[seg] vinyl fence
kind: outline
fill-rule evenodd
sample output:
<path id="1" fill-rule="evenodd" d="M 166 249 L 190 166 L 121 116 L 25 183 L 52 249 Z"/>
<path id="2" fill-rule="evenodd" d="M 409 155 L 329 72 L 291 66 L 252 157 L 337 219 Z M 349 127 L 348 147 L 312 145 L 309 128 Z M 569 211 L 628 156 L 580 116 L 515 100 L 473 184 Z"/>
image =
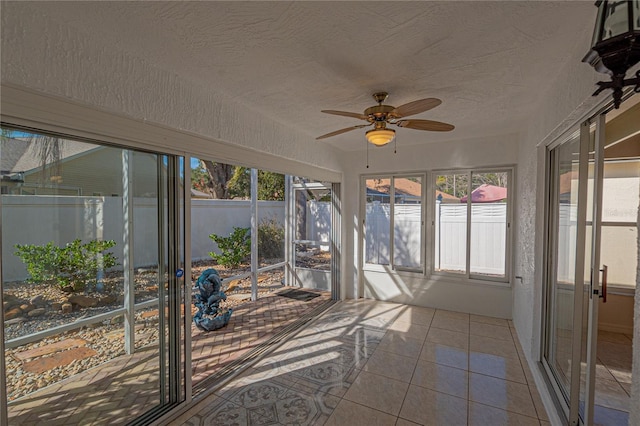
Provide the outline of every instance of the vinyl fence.
<path id="1" fill-rule="evenodd" d="M 503 203 L 472 205 L 471 248 L 470 265 L 472 273 L 498 275 L 504 275 L 506 242 L 506 221 L 507 205 Z M 466 267 L 467 233 L 467 206 L 463 204 L 437 204 L 435 212 L 435 262 L 434 266 L 436 270 L 465 271 Z M 420 265 L 421 206 L 412 204 L 394 206 L 394 265 L 415 267 Z M 366 262 L 377 264 L 389 264 L 390 254 L 390 205 L 377 202 L 367 204 L 366 215 Z"/>
<path id="2" fill-rule="evenodd" d="M 4 281 L 22 280 L 28 277 L 24 264 L 14 253 L 16 244 L 45 244 L 52 241 L 59 246 L 78 238 L 86 241 L 95 239 L 116 241 L 117 245 L 110 250 L 123 262 L 123 216 L 122 197 L 22 196 L 2 195 L 2 272 Z M 210 258 L 208 253 L 214 249 L 214 244 L 208 236 L 213 233 L 227 236 L 235 227 L 250 227 L 250 202 L 231 200 L 192 200 L 191 221 L 192 256 L 194 260 Z M 158 248 L 158 226 L 157 203 L 154 198 L 135 198 L 133 212 L 134 268 L 157 264 Z M 259 221 L 271 218 L 284 224 L 284 202 L 260 201 L 258 205 Z"/>
<path id="3" fill-rule="evenodd" d="M 3 236 L 2 241 L 2 269 L 4 281 L 17 281 L 29 277 L 24 264 L 14 253 L 16 244 L 45 244 L 52 241 L 59 246 L 78 238 L 86 241 L 95 239 L 116 241 L 116 246 L 111 250 L 121 262 L 123 257 L 123 228 L 122 197 L 27 196 L 2 195 Z M 215 249 L 215 245 L 209 237 L 210 234 L 229 235 L 235 227 L 250 228 L 250 200 L 214 200 L 192 199 L 191 204 L 191 240 L 192 260 L 210 259 L 209 252 Z M 134 268 L 157 264 L 158 230 L 157 201 L 153 198 L 135 198 L 133 212 Z M 320 248 L 328 251 L 331 232 L 331 203 L 312 200 L 307 203 L 307 239 L 321 242 Z M 258 201 L 258 223 L 272 219 L 284 226 L 285 201 Z"/>

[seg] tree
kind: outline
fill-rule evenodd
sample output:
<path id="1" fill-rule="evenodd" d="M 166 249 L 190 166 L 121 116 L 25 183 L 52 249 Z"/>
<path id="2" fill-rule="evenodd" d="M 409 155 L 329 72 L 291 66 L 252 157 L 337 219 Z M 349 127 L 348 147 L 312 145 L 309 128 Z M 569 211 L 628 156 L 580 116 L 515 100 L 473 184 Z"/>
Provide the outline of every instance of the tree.
<path id="1" fill-rule="evenodd" d="M 285 196 L 285 192 L 284 175 L 266 171 L 258 170 L 258 199 L 272 201 L 283 201 Z M 250 198 L 251 192 L 251 169 L 239 166 L 235 168 L 233 176 L 228 183 L 228 189 L 232 197 Z"/>
<path id="2" fill-rule="evenodd" d="M 468 173 L 462 173 L 460 174 L 455 174 L 439 175 L 436 180 L 436 189 L 459 198 L 466 197 L 468 190 Z M 507 187 L 507 172 L 501 172 L 497 173 L 472 173 L 472 189 L 477 188 L 482 185 L 485 184 L 503 187 Z"/>
<path id="3" fill-rule="evenodd" d="M 201 191 L 211 193 L 214 199 L 250 198 L 251 192 L 251 169 L 246 167 L 228 165 L 207 160 L 200 160 L 198 166 L 191 169 L 192 188 Z M 266 171 L 258 170 L 258 196 L 259 200 L 283 201 L 285 197 L 285 190 L 284 175 Z"/>
<path id="4" fill-rule="evenodd" d="M 197 167 L 191 169 L 191 182 L 192 188 L 204 192 L 209 192 L 209 175 L 207 171 L 204 166 L 202 161 L 198 160 L 198 164 Z"/>
<path id="5" fill-rule="evenodd" d="M 226 164 L 214 162 L 209 160 L 201 160 L 208 174 L 207 189 L 215 199 L 226 199 L 230 198 L 227 184 L 234 174 L 234 166 Z"/>

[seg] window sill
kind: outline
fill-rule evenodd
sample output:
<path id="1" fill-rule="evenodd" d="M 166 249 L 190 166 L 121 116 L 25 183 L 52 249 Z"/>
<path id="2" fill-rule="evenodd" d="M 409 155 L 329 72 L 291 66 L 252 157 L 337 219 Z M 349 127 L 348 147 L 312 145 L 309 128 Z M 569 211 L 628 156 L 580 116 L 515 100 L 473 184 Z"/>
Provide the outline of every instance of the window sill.
<path id="1" fill-rule="evenodd" d="M 400 270 L 394 270 L 388 265 L 365 265 L 362 269 L 363 274 L 364 272 L 384 273 L 392 275 L 403 276 L 414 279 L 423 279 L 429 281 L 436 282 L 462 284 L 475 286 L 479 285 L 493 287 L 511 288 L 511 284 L 509 281 L 496 279 L 492 280 L 479 279 L 474 277 L 469 278 L 464 275 L 442 273 L 436 272 L 429 274 L 420 271 Z"/>

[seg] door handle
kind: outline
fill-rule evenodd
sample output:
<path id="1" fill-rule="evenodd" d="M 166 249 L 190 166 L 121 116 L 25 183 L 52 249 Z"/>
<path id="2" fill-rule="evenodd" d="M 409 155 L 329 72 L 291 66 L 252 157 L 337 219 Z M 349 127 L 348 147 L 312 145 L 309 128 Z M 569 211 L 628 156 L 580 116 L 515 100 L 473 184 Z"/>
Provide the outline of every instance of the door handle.
<path id="1" fill-rule="evenodd" d="M 599 297 L 603 299 L 603 303 L 606 303 L 607 299 L 607 279 L 608 267 L 607 265 L 603 265 L 603 269 L 599 270 L 603 273 L 602 279 L 602 283 L 601 290 Z"/>

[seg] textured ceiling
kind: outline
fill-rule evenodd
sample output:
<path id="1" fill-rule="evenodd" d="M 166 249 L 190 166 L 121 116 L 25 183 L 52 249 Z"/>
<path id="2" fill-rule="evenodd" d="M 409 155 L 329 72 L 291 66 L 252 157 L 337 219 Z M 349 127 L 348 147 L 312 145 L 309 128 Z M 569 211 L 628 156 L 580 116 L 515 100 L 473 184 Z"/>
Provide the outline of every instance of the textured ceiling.
<path id="1" fill-rule="evenodd" d="M 436 97 L 443 100 L 443 105 L 414 117 L 449 122 L 457 127 L 452 133 L 438 133 L 401 129 L 397 131 L 399 145 L 403 145 L 472 138 L 518 131 L 547 89 L 568 61 L 579 61 L 587 49 L 596 9 L 589 1 L 543 2 L 534 1 L 468 2 L 103 2 L 60 2 L 38 3 L 36 8 L 51 18 L 149 63 L 220 92 L 258 113 L 307 133 L 310 138 L 361 122 L 353 119 L 322 114 L 320 109 L 334 109 L 359 112 L 374 104 L 371 93 L 382 90 L 391 93 L 386 103 L 395 106 L 421 98 Z M 360 129 L 320 142 L 348 150 L 364 149 L 364 130 Z"/>

